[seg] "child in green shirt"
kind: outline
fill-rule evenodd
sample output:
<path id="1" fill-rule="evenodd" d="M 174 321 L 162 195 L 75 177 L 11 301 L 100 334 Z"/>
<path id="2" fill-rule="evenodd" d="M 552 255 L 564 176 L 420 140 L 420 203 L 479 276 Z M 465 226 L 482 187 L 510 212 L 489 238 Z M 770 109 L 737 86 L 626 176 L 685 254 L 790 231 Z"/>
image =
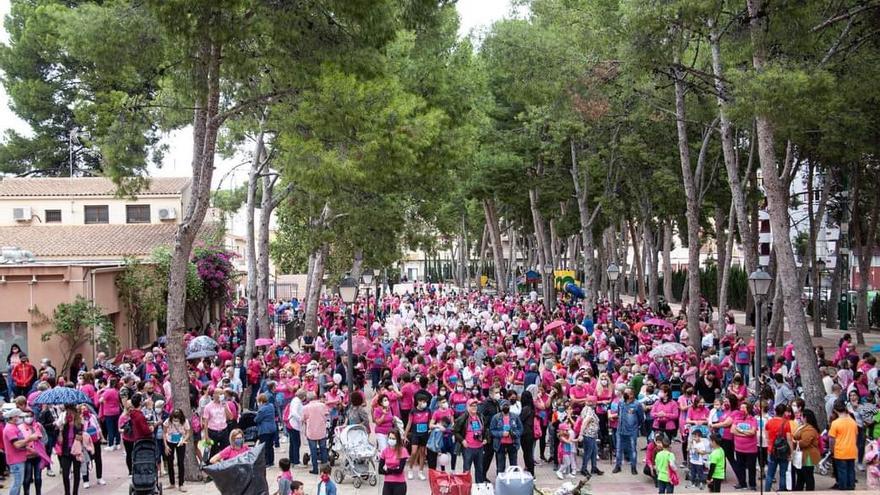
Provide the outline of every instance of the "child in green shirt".
<path id="1" fill-rule="evenodd" d="M 721 485 L 725 478 L 726 474 L 726 460 L 724 450 L 720 447 L 721 437 L 717 433 L 710 436 L 712 452 L 710 454 L 708 460 L 709 467 L 708 476 L 709 481 L 708 485 L 710 493 L 720 493 Z"/>
<path id="2" fill-rule="evenodd" d="M 674 491 L 674 486 L 670 479 L 670 470 L 675 468 L 675 455 L 669 451 L 669 441 L 663 433 L 656 435 L 655 441 L 658 449 L 654 458 L 654 466 L 659 490 L 659 494 L 672 494 Z"/>

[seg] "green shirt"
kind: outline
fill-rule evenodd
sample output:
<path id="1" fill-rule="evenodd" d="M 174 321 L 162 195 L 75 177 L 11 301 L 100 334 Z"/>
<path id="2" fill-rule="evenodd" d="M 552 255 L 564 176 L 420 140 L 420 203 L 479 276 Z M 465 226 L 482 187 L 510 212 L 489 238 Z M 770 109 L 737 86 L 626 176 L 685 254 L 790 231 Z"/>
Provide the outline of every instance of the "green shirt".
<path id="1" fill-rule="evenodd" d="M 639 394 L 643 385 L 644 377 L 642 374 L 638 373 L 631 378 L 630 387 L 633 391 L 635 395 Z"/>
<path id="2" fill-rule="evenodd" d="M 709 466 L 714 465 L 714 469 L 710 474 L 710 478 L 723 480 L 725 478 L 726 466 L 726 460 L 724 450 L 720 447 L 713 450 L 710 454 L 708 460 Z"/>
<path id="3" fill-rule="evenodd" d="M 657 453 L 655 456 L 654 462 L 658 480 L 660 481 L 669 482 L 669 468 L 670 464 L 674 465 L 675 461 L 675 455 L 667 450 L 664 450 Z"/>

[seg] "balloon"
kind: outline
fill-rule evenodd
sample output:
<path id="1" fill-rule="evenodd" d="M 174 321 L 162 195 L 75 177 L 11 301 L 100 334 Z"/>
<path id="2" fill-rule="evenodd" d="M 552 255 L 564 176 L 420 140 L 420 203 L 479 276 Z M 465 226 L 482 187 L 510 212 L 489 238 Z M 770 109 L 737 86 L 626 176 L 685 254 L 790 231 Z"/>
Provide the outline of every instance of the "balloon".
<path id="1" fill-rule="evenodd" d="M 419 346 L 424 346 L 426 340 L 424 336 L 420 336 L 419 338 L 418 336 L 417 342 Z"/>
<path id="2" fill-rule="evenodd" d="M 449 335 L 448 334 L 450 340 L 454 341 L 456 339 L 457 335 L 455 332 L 450 332 Z"/>
<path id="3" fill-rule="evenodd" d="M 532 331 L 536 331 L 538 328 L 538 324 L 534 322 L 530 324 L 530 328 Z"/>
<path id="4" fill-rule="evenodd" d="M 499 322 L 495 322 L 493 325 L 493 329 L 496 331 L 499 331 L 504 328 L 504 327 L 503 323 Z"/>
<path id="5" fill-rule="evenodd" d="M 516 350 L 516 355 L 518 360 L 524 359 L 525 355 L 525 350 L 521 348 L 520 348 Z"/>
<path id="6" fill-rule="evenodd" d="M 342 378 L 341 374 L 337 374 L 339 373 L 333 375 L 333 382 L 338 385 L 341 383 L 342 379 Z"/>
<path id="7" fill-rule="evenodd" d="M 502 314 L 501 319 L 505 323 L 509 321 L 509 316 L 505 313 L 506 314 Z"/>
<path id="8" fill-rule="evenodd" d="M 373 322 L 372 326 L 371 326 L 373 330 L 377 330 L 380 329 L 381 326 L 379 322 L 375 321 L 376 322 Z"/>
<path id="9" fill-rule="evenodd" d="M 436 336 L 436 340 L 441 343 L 445 342 L 447 336 L 441 333 L 437 335 Z"/>
<path id="10" fill-rule="evenodd" d="M 456 352 L 462 352 L 464 349 L 464 344 L 460 342 L 455 345 Z"/>

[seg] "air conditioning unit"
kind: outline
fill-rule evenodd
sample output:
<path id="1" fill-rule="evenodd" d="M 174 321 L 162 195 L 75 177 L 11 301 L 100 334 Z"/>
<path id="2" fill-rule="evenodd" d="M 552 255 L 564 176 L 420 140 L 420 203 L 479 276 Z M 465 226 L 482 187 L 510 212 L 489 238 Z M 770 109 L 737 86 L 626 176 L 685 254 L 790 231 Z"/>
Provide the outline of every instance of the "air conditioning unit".
<path id="1" fill-rule="evenodd" d="M 15 221 L 20 222 L 26 222 L 32 220 L 32 211 L 30 207 L 20 207 L 18 208 L 13 208 L 13 216 Z"/>
<path id="2" fill-rule="evenodd" d="M 158 211 L 158 215 L 160 220 L 173 220 L 177 218 L 177 213 L 175 208 L 159 208 Z"/>

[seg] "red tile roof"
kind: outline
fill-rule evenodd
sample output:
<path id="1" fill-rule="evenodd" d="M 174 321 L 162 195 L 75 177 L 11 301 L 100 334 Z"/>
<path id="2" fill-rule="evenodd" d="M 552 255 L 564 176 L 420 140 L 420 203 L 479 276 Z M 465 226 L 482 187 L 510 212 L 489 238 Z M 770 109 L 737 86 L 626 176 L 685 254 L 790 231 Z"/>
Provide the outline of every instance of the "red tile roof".
<path id="1" fill-rule="evenodd" d="M 0 179 L 0 197 L 45 197 L 68 196 L 115 196 L 117 188 L 113 181 L 104 177 L 82 177 L 78 178 L 6 178 Z M 191 182 L 191 177 L 157 177 L 149 179 L 149 185 L 137 194 L 141 196 L 175 195 L 180 193 L 188 187 Z"/>

